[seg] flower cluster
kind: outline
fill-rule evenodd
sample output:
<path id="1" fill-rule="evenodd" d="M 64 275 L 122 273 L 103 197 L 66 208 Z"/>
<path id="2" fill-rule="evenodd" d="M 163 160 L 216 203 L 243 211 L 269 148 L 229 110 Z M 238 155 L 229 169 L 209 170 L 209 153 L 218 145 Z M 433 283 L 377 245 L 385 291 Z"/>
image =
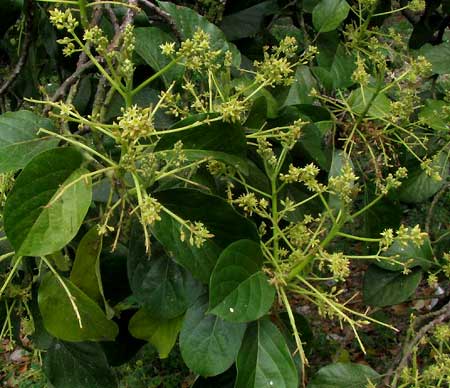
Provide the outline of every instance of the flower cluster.
<path id="1" fill-rule="evenodd" d="M 64 11 L 59 10 L 61 9 L 56 8 L 51 10 L 50 11 L 50 22 L 59 30 L 65 29 L 72 33 L 79 24 L 76 18 L 74 18 L 69 8 Z"/>
<path id="2" fill-rule="evenodd" d="M 187 229 L 189 234 L 188 240 L 190 245 L 198 248 L 202 247 L 206 240 L 215 236 L 209 232 L 205 225 L 201 222 L 198 221 L 194 222 L 188 221 L 183 225 L 181 225 L 180 232 L 180 239 L 183 243 L 186 239 L 185 229 Z"/>
<path id="3" fill-rule="evenodd" d="M 328 188 L 332 193 L 336 195 L 346 204 L 351 203 L 353 197 L 359 190 L 355 184 L 358 178 L 354 173 L 351 164 L 348 162 L 344 164 L 344 165 L 339 176 L 330 176 L 328 183 Z"/>
<path id="4" fill-rule="evenodd" d="M 126 109 L 122 109 L 122 116 L 119 117 L 118 126 L 120 127 L 118 135 L 124 142 L 135 142 L 144 137 L 151 135 L 155 130 L 153 123 L 153 113 L 151 108 L 139 108 L 135 105 L 134 105 Z"/>
<path id="5" fill-rule="evenodd" d="M 144 226 L 151 226 L 157 221 L 161 220 L 160 214 L 162 207 L 160 203 L 154 198 L 148 195 L 146 195 L 143 200 L 140 206 L 141 220 Z"/>
<path id="6" fill-rule="evenodd" d="M 296 167 L 290 164 L 289 169 L 287 174 L 280 174 L 280 180 L 289 183 L 297 182 L 302 183 L 306 186 L 309 191 L 317 192 L 321 192 L 325 191 L 326 186 L 318 182 L 317 177 L 320 171 L 319 168 L 312 163 L 311 163 L 302 168 Z"/>
<path id="7" fill-rule="evenodd" d="M 390 190 L 398 188 L 401 184 L 401 180 L 406 178 L 407 176 L 407 169 L 403 167 L 399 167 L 396 171 L 395 174 L 389 173 L 383 182 L 379 180 L 376 182 L 378 190 L 383 194 L 386 195 Z"/>
<path id="8" fill-rule="evenodd" d="M 410 242 L 411 242 L 418 247 L 422 246 L 428 236 L 427 232 L 422 232 L 420 226 L 416 225 L 412 228 L 401 225 L 397 231 L 396 240 L 400 242 L 402 245 L 406 246 Z"/>
<path id="9" fill-rule="evenodd" d="M 268 207 L 268 202 L 265 198 L 258 199 L 254 193 L 246 193 L 248 194 L 243 194 L 233 201 L 238 205 L 238 206 L 244 210 L 247 214 L 251 216 L 254 212 L 260 215 L 264 215 L 264 209 Z"/>
<path id="10" fill-rule="evenodd" d="M 199 28 L 198 28 L 193 35 L 191 39 L 187 39 L 182 42 L 177 52 L 175 49 L 175 43 L 171 42 L 168 42 L 160 46 L 162 53 L 167 56 L 174 56 L 177 58 L 183 58 L 185 62 L 184 64 L 187 69 L 199 72 L 206 70 L 216 69 L 221 66 L 217 63 L 219 57 L 221 54 L 221 50 L 212 50 L 209 34 Z"/>

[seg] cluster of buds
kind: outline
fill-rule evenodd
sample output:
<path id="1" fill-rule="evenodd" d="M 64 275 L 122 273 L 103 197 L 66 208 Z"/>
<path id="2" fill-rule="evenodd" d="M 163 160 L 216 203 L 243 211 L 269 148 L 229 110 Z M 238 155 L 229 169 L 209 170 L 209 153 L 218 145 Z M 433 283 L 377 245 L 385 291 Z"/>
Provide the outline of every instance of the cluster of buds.
<path id="1" fill-rule="evenodd" d="M 329 177 L 328 186 L 329 191 L 336 195 L 346 204 L 351 203 L 353 196 L 360 190 L 355 184 L 358 178 L 354 173 L 351 164 L 348 162 L 344 164 L 340 174 L 341 175 Z"/>
<path id="2" fill-rule="evenodd" d="M 218 63 L 218 59 L 221 54 L 221 50 L 212 50 L 210 40 L 209 34 L 199 28 L 198 28 L 193 35 L 191 39 L 187 39 L 181 43 L 180 48 L 176 50 L 174 42 L 168 42 L 160 46 L 161 50 L 164 55 L 176 58 L 184 59 L 186 68 L 191 70 L 200 72 L 206 70 L 216 69 L 220 67 Z"/>
<path id="3" fill-rule="evenodd" d="M 389 173 L 385 179 L 384 178 L 384 182 L 377 180 L 377 187 L 380 192 L 385 195 L 392 189 L 396 189 L 401 186 L 401 180 L 407 178 L 407 170 L 405 167 L 401 167 L 396 170 L 395 174 Z"/>
<path id="4" fill-rule="evenodd" d="M 50 22 L 59 30 L 65 29 L 70 32 L 74 32 L 75 29 L 79 24 L 76 18 L 74 18 L 69 8 L 64 11 L 59 10 L 61 9 L 56 8 L 51 10 L 50 11 Z"/>
<path id="5" fill-rule="evenodd" d="M 296 167 L 290 164 L 289 169 L 287 174 L 280 174 L 280 180 L 289 183 L 297 182 L 299 183 L 303 183 L 309 191 L 316 192 L 325 192 L 326 186 L 318 182 L 317 177 L 320 171 L 319 168 L 312 163 L 311 163 L 302 168 Z"/>
<path id="6" fill-rule="evenodd" d="M 188 240 L 190 245 L 198 248 L 202 247 L 206 240 L 215 236 L 209 232 L 205 225 L 201 222 L 195 221 L 197 222 L 186 221 L 184 225 L 181 225 L 180 232 L 180 239 L 183 243 L 186 239 L 186 228 L 189 234 Z"/>
<path id="7" fill-rule="evenodd" d="M 154 198 L 148 195 L 143 198 L 141 205 L 140 204 L 141 221 L 144 226 L 151 226 L 157 221 L 161 220 L 160 214 L 162 207 L 160 203 Z"/>
<path id="8" fill-rule="evenodd" d="M 139 108 L 135 105 L 134 105 L 126 109 L 122 109 L 122 116 L 119 117 L 119 123 L 118 121 L 119 130 L 117 134 L 124 142 L 135 142 L 140 139 L 151 135 L 155 130 L 153 123 L 153 112 L 151 108 Z"/>
<path id="9" fill-rule="evenodd" d="M 236 204 L 241 208 L 249 215 L 251 216 L 254 212 L 259 215 L 265 216 L 265 210 L 269 204 L 267 200 L 263 198 L 258 199 L 254 193 L 246 193 L 248 194 L 243 194 L 233 201 Z"/>

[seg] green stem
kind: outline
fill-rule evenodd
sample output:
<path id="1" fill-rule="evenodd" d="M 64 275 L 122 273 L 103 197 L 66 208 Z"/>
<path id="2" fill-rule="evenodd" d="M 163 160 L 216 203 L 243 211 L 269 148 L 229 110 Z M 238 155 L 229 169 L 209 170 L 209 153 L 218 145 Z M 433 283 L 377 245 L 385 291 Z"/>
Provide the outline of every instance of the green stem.
<path id="1" fill-rule="evenodd" d="M 180 58 L 175 58 L 177 59 L 174 59 L 168 64 L 156 73 L 143 82 L 131 91 L 130 94 L 132 96 L 136 95 L 136 94 L 148 85 L 154 80 L 161 76 L 176 64 L 178 63 L 179 59 Z"/>
<path id="2" fill-rule="evenodd" d="M 380 239 L 378 238 L 371 238 L 356 236 L 341 232 L 338 232 L 337 235 L 343 237 L 360 241 L 369 242 L 380 242 Z"/>
<path id="3" fill-rule="evenodd" d="M 321 243 L 319 247 L 323 249 L 337 236 L 341 228 L 345 223 L 347 219 L 346 217 L 339 218 L 338 216 L 337 220 L 326 237 Z M 303 260 L 291 270 L 287 277 L 288 282 L 295 278 L 304 269 L 306 265 L 308 265 L 315 256 L 315 252 L 311 253 Z"/>
<path id="4" fill-rule="evenodd" d="M 87 0 L 78 0 L 78 5 L 80 13 L 80 17 L 81 23 L 84 29 L 88 28 L 89 24 L 88 20 L 87 11 L 86 6 L 87 8 Z"/>

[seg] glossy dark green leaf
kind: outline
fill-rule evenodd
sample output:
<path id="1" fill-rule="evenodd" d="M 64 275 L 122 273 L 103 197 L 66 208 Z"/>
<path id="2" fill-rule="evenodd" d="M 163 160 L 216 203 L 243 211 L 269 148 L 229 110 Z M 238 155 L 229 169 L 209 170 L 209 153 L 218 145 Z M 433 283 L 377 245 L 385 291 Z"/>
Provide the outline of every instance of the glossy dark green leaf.
<path id="1" fill-rule="evenodd" d="M 134 225 L 130 237 L 130 247 L 128 261 L 128 275 L 133 295 L 142 306 L 155 318 L 168 319 L 176 318 L 185 312 L 190 305 L 199 297 L 202 292 L 202 286 L 192 276 L 187 270 L 177 264 L 170 258 L 166 255 L 160 252 L 157 247 L 152 246 L 152 255 L 150 258 L 145 251 L 145 246 L 142 237 L 142 232 L 141 225 Z"/>
<path id="2" fill-rule="evenodd" d="M 232 61 L 234 66 L 240 66 L 240 53 L 236 47 L 236 46 L 231 43 L 227 42 L 225 35 L 218 27 L 211 23 L 204 17 L 200 15 L 190 8 L 179 6 L 170 2 L 166 2 L 158 1 L 160 8 L 169 14 L 177 27 L 183 40 L 191 38 L 197 29 L 201 29 L 210 35 L 211 48 L 214 50 L 219 50 L 223 53 L 228 50 L 232 51 L 233 59 Z"/>
<path id="3" fill-rule="evenodd" d="M 46 376 L 54 388 L 113 388 L 117 387 L 117 382 L 113 373 L 107 362 L 104 352 L 99 344 L 92 342 L 69 343 L 55 339 L 50 347 L 44 356 L 44 371 Z"/>
<path id="4" fill-rule="evenodd" d="M 57 146 L 59 140 L 50 136 L 39 136 L 37 133 L 40 128 L 51 130 L 53 126 L 51 121 L 43 118 L 29 111 L 21 110 L 23 111 L 9 112 L 0 115 L 0 173 L 11 172 L 24 168 L 29 161 L 42 152 Z"/>
<path id="5" fill-rule="evenodd" d="M 422 245 L 419 247 L 409 240 L 406 244 L 402 244 L 397 238 L 394 242 L 383 255 L 386 256 L 393 256 L 397 262 L 407 263 L 407 267 L 411 268 L 419 266 L 426 271 L 434 264 L 432 260 L 433 256 L 433 252 L 429 238 L 427 237 Z M 393 271 L 401 271 L 405 268 L 402 265 L 383 260 L 377 261 L 376 265 L 382 268 Z"/>
<path id="6" fill-rule="evenodd" d="M 98 305 L 77 287 L 67 279 L 62 279 L 67 289 L 66 291 L 60 282 L 52 273 L 48 273 L 43 277 L 38 293 L 38 301 L 39 307 L 46 330 L 55 337 L 63 340 L 72 342 L 114 340 L 118 332 L 118 328 L 115 323 L 107 319 L 104 313 Z M 68 295 L 67 290 L 69 291 L 77 308 L 79 314 L 79 318 Z"/>
<path id="7" fill-rule="evenodd" d="M 88 171 L 80 167 L 82 162 L 82 156 L 72 148 L 60 148 L 46 151 L 36 156 L 26 167 L 18 177 L 13 188 L 6 201 L 4 213 L 5 232 L 18 255 L 27 256 L 37 256 L 50 254 L 62 248 L 71 241 L 78 231 L 83 221 L 91 202 L 92 190 L 90 178 L 82 178 Z"/>
<path id="8" fill-rule="evenodd" d="M 144 60 L 153 70 L 158 71 L 171 62 L 171 58 L 162 54 L 160 45 L 170 42 L 175 42 L 175 39 L 169 34 L 156 27 L 144 27 L 140 28 L 136 28 L 134 31 L 136 41 L 135 44 L 135 49 L 138 55 L 144 59 Z M 175 65 L 175 66 L 163 73 L 161 77 L 167 88 L 175 80 L 180 78 L 184 71 L 184 67 L 180 65 Z"/>
<path id="9" fill-rule="evenodd" d="M 395 305 L 406 301 L 413 295 L 422 278 L 422 272 L 419 270 L 412 270 L 412 272 L 406 275 L 401 272 L 388 271 L 372 264 L 367 270 L 364 276 L 363 293 L 364 302 L 368 305 L 380 307 Z"/>
<path id="10" fill-rule="evenodd" d="M 70 281 L 86 294 L 88 296 L 99 304 L 101 304 L 103 300 L 103 294 L 100 270 L 100 255 L 102 248 L 102 237 L 99 236 L 97 227 L 93 227 L 85 234 L 78 245 L 75 258 L 70 275 Z"/>
<path id="11" fill-rule="evenodd" d="M 268 318 L 264 318 L 253 323 L 248 327 L 236 362 L 238 373 L 235 388 L 270 388 L 274 387 L 285 388 L 298 388 L 299 383 L 297 370 L 287 345 L 282 335 L 277 328 Z"/>
<path id="12" fill-rule="evenodd" d="M 250 240 L 240 240 L 228 246 L 221 254 L 211 276 L 210 283 L 209 312 L 231 322 L 247 322 L 255 320 L 263 316 L 269 311 L 275 296 L 275 288 L 269 284 L 269 280 L 262 270 L 264 258 L 258 243 Z"/>
<path id="13" fill-rule="evenodd" d="M 312 19 L 315 30 L 319 32 L 326 32 L 334 30 L 347 18 L 350 8 L 349 4 L 344 0 L 321 0 L 314 8 L 312 12 Z"/>
<path id="14" fill-rule="evenodd" d="M 368 366 L 360 364 L 350 363 L 334 363 L 326 366 L 320 369 L 313 377 L 307 387 L 308 388 L 364 388 L 368 387 L 368 383 L 371 382 L 375 385 L 382 378 L 378 373 Z"/>
<path id="15" fill-rule="evenodd" d="M 157 350 L 161 359 L 167 358 L 170 352 L 174 346 L 184 318 L 184 315 L 171 319 L 162 319 L 156 318 L 150 313 L 144 309 L 140 309 L 131 319 L 129 323 L 129 331 L 134 337 L 145 340 L 154 346 Z"/>
<path id="16" fill-rule="evenodd" d="M 439 154 L 436 160 L 431 163 L 431 168 L 437 168 L 442 179 L 437 181 L 434 177 L 429 176 L 420 166 L 409 172 L 409 176 L 407 180 L 404 181 L 397 192 L 399 200 L 406 203 L 419 203 L 424 201 L 431 197 L 439 191 L 444 184 L 449 174 L 449 170 L 450 162 L 448 158 L 447 151 L 443 150 Z"/>
<path id="17" fill-rule="evenodd" d="M 227 322 L 216 316 L 207 313 L 208 302 L 205 298 L 201 298 L 187 311 L 180 335 L 180 346 L 182 357 L 186 364 L 193 372 L 203 376 L 215 376 L 227 370 L 234 362 L 238 353 L 244 335 L 246 324 Z"/>
<path id="18" fill-rule="evenodd" d="M 276 0 L 266 0 L 258 3 L 250 7 L 235 13 L 227 15 L 223 18 L 220 27 L 230 41 L 250 37 L 258 33 L 263 26 L 264 18 L 278 11 L 279 8 Z"/>
<path id="19" fill-rule="evenodd" d="M 235 211 L 224 199 L 193 189 L 173 189 L 154 193 L 155 198 L 159 200 L 164 206 L 184 219 L 194 222 L 201 221 L 215 237 L 206 240 L 202 247 L 198 248 L 189 244 L 189 241 L 180 241 L 180 224 L 170 216 L 162 212 L 160 221 L 156 222 L 152 229 L 155 236 L 161 243 L 172 258 L 191 272 L 193 276 L 202 281 L 207 283 L 221 251 L 232 242 L 241 239 L 249 239 L 255 241 L 260 241 L 255 225 L 250 221 Z"/>
<path id="20" fill-rule="evenodd" d="M 450 54 L 450 42 L 446 41 L 437 45 L 426 44 L 419 49 L 419 54 L 424 56 L 432 65 L 432 70 L 434 74 L 446 74 L 450 73 L 450 60 L 449 62 Z"/>

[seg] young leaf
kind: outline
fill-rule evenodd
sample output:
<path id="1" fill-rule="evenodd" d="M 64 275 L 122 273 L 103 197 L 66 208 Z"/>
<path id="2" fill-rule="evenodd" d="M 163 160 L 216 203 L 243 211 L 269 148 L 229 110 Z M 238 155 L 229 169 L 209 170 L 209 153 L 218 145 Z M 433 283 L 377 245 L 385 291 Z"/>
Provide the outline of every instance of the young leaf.
<path id="1" fill-rule="evenodd" d="M 322 33 L 327 32 L 334 30 L 347 18 L 350 8 L 349 4 L 344 0 L 321 0 L 320 3 L 315 6 L 312 12 L 312 19 L 315 30 Z"/>
<path id="2" fill-rule="evenodd" d="M 180 346 L 182 357 L 186 364 L 193 372 L 203 376 L 215 376 L 227 370 L 233 363 L 238 353 L 246 327 L 246 324 L 233 323 L 224 321 L 219 317 L 207 314 L 208 301 L 203 296 L 187 311 L 180 336 Z"/>
<path id="3" fill-rule="evenodd" d="M 158 246 L 152 246 L 152 257 L 148 257 L 146 253 L 141 231 L 141 225 L 133 225 L 130 237 L 130 247 L 127 266 L 129 280 L 133 295 L 146 310 L 150 314 L 155 318 L 164 319 L 172 319 L 177 317 L 184 313 L 191 304 L 199 297 L 202 292 L 202 286 L 199 282 L 192 278 L 192 275 L 185 269 L 177 264 L 170 258 L 158 251 Z"/>
<path id="4" fill-rule="evenodd" d="M 57 388 L 112 388 L 117 387 L 117 382 L 111 369 L 108 364 L 104 353 L 100 345 L 92 342 L 70 343 L 55 339 L 44 356 L 44 369 L 46 377 L 52 385 Z"/>
<path id="5" fill-rule="evenodd" d="M 18 256 L 40 256 L 52 253 L 62 248 L 71 241 L 78 231 L 90 206 L 92 194 L 91 180 L 82 176 L 88 172 L 80 167 L 83 157 L 75 150 L 71 148 L 60 148 L 46 151 L 36 156 L 19 175 L 5 205 L 4 216 L 5 231 Z"/>
<path id="6" fill-rule="evenodd" d="M 99 236 L 97 228 L 93 227 L 84 235 L 77 248 L 76 254 L 70 275 L 70 281 L 86 294 L 88 296 L 99 304 L 101 304 L 103 300 L 103 295 L 100 268 L 100 263 L 99 259 L 102 248 L 102 237 Z"/>
<path id="7" fill-rule="evenodd" d="M 10 112 L 0 115 L 0 173 L 12 172 L 24 168 L 28 162 L 40 153 L 49 149 L 56 147 L 59 141 L 58 139 L 50 137 L 40 137 L 37 133 L 40 128 L 45 128 L 50 130 L 54 127 L 49 119 L 45 119 L 29 111 L 21 110 L 23 111 Z"/>
<path id="8" fill-rule="evenodd" d="M 382 269 L 374 265 L 370 265 L 364 276 L 363 293 L 364 302 L 368 305 L 380 307 L 395 305 L 404 302 L 413 295 L 422 278 L 422 272 L 419 270 L 414 270 L 410 273 L 406 275 L 400 272 L 395 272 Z"/>
<path id="9" fill-rule="evenodd" d="M 107 319 L 104 313 L 96 303 L 71 282 L 67 279 L 61 278 L 71 295 L 72 301 L 63 286 L 53 274 L 49 273 L 43 277 L 38 293 L 38 301 L 39 307 L 46 330 L 55 337 L 67 341 L 75 342 L 88 341 L 99 341 L 114 340 L 118 332 L 118 328 L 115 323 Z"/>
<path id="10" fill-rule="evenodd" d="M 169 215 L 161 211 L 161 221 L 156 222 L 152 229 L 153 233 L 174 260 L 189 270 L 193 276 L 205 283 L 209 282 L 210 275 L 222 250 L 232 242 L 241 239 L 249 239 L 255 241 L 260 241 L 255 225 L 250 221 L 235 211 L 224 199 L 192 189 L 173 189 L 154 193 L 155 198 L 163 205 L 182 218 L 193 222 L 198 221 L 202 222 L 215 237 L 207 239 L 200 248 L 190 245 L 189 241 L 180 241 L 180 224 Z"/>
<path id="11" fill-rule="evenodd" d="M 287 345 L 282 335 L 277 328 L 267 317 L 253 323 L 247 330 L 236 362 L 238 373 L 235 388 L 269 388 L 273 387 L 282 388 L 297 388 L 299 383 L 297 370 Z"/>
<path id="12" fill-rule="evenodd" d="M 263 255 L 258 244 L 249 240 L 240 240 L 228 246 L 221 254 L 211 276 L 210 283 L 209 312 L 231 322 L 247 322 L 256 320 L 268 312 L 273 302 L 275 295 L 275 288 L 269 284 L 269 279 L 262 271 Z"/>
<path id="13" fill-rule="evenodd" d="M 378 373 L 368 366 L 360 364 L 348 363 L 334 363 L 326 366 L 320 369 L 313 377 L 307 387 L 308 388 L 367 388 L 369 382 L 376 384 L 381 377 Z"/>

